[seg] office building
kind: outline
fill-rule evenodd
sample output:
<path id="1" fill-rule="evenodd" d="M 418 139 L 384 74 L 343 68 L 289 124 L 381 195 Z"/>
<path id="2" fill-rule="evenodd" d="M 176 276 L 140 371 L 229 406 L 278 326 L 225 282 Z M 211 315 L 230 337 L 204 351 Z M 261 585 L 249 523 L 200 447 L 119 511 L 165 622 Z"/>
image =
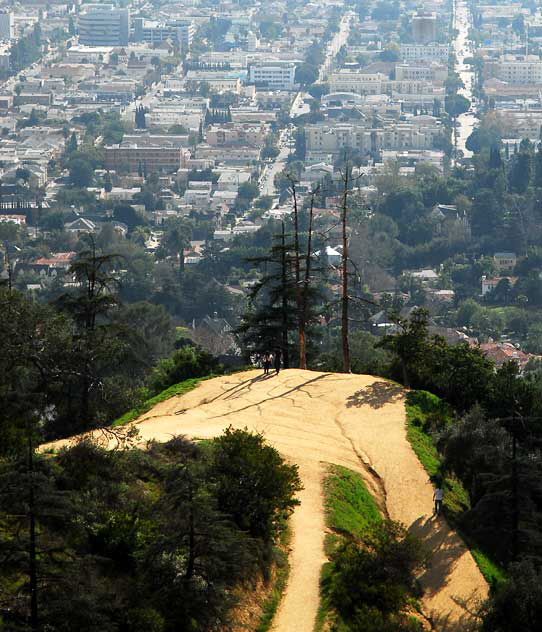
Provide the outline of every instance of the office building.
<path id="1" fill-rule="evenodd" d="M 11 13 L 7 11 L 0 11 L 0 40 L 11 40 L 14 36 L 14 31 L 13 18 Z"/>
<path id="2" fill-rule="evenodd" d="M 294 62 L 281 60 L 270 60 L 268 61 L 262 61 L 254 62 L 249 64 L 249 81 L 259 87 L 265 87 L 274 90 L 290 90 L 294 88 L 295 82 L 295 73 L 296 65 Z"/>
<path id="3" fill-rule="evenodd" d="M 188 51 L 191 45 L 196 29 L 194 22 L 190 20 L 178 20 L 162 23 L 147 20 L 143 18 L 136 18 L 134 21 L 134 37 L 135 41 L 142 42 L 153 45 L 169 39 L 173 43 L 178 42 L 181 51 Z"/>
<path id="4" fill-rule="evenodd" d="M 124 46 L 128 44 L 130 28 L 130 14 L 128 9 L 117 9 L 112 5 L 105 4 L 101 5 L 88 5 L 78 19 L 79 43 L 86 46 Z"/>
<path id="5" fill-rule="evenodd" d="M 437 32 L 437 21 L 435 13 L 418 12 L 414 17 L 413 15 L 411 23 L 413 40 L 417 43 L 425 44 L 436 40 Z"/>

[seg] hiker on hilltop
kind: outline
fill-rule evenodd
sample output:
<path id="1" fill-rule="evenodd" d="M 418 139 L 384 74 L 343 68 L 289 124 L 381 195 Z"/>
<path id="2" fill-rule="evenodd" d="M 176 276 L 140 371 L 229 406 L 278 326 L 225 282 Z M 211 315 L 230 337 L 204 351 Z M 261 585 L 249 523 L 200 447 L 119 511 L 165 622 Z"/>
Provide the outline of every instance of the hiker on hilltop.
<path id="1" fill-rule="evenodd" d="M 282 351 L 278 350 L 275 352 L 274 359 L 274 367 L 277 375 L 279 374 L 281 366 L 281 352 Z"/>
<path id="2" fill-rule="evenodd" d="M 441 512 L 444 493 L 444 491 L 439 485 L 435 488 L 433 497 L 434 501 L 434 515 L 439 516 L 440 512 Z"/>
<path id="3" fill-rule="evenodd" d="M 271 367 L 272 359 L 272 355 L 268 352 L 266 352 L 263 357 L 263 361 L 264 375 L 268 375 Z"/>

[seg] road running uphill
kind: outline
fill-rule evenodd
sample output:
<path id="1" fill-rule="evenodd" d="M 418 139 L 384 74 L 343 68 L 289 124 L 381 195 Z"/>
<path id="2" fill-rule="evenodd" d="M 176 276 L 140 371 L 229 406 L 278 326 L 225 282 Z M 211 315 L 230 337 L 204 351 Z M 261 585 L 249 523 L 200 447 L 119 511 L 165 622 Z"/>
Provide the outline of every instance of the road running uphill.
<path id="1" fill-rule="evenodd" d="M 441 632 L 465 632 L 471 621 L 471 613 L 479 602 L 487 597 L 487 586 L 472 557 L 459 537 L 442 518 L 432 519 L 432 488 L 427 475 L 407 441 L 404 400 L 405 390 L 398 386 L 372 376 L 326 373 L 289 369 L 270 379 L 264 379 L 260 371 L 249 371 L 204 381 L 195 390 L 161 403 L 135 421 L 143 443 L 149 440 L 166 441 L 179 434 L 194 438 L 208 438 L 219 435 L 229 426 L 259 432 L 290 461 L 298 464 L 304 488 L 299 495 L 300 503 L 292 517 L 291 568 L 287 586 L 272 627 L 273 632 L 312 632 L 319 604 L 319 582 L 321 566 L 325 560 L 324 549 L 325 532 L 322 481 L 326 463 L 334 463 L 361 473 L 384 514 L 403 523 L 422 539 L 431 553 L 431 564 L 420 580 L 425 593 L 422 602 L 424 614 L 432 629 Z"/>

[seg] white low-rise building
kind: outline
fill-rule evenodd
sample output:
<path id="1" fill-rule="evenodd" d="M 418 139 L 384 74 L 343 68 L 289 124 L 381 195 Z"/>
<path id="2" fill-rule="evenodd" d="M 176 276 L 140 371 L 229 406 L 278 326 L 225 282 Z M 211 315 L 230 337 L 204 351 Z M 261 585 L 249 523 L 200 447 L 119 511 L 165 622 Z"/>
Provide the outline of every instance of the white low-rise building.
<path id="1" fill-rule="evenodd" d="M 503 81 L 516 84 L 538 84 L 542 83 L 542 60 L 536 55 L 506 55 L 496 64 L 497 78 Z"/>
<path id="2" fill-rule="evenodd" d="M 264 61 L 252 62 L 249 66 L 249 73 L 248 80 L 260 87 L 266 87 L 270 89 L 281 90 L 290 90 L 294 89 L 295 83 L 295 73 L 296 65 L 294 62 L 281 60 L 268 60 Z"/>
<path id="3" fill-rule="evenodd" d="M 446 44 L 431 43 L 427 44 L 401 44 L 400 49 L 400 54 L 402 59 L 407 62 L 434 61 L 442 63 L 447 63 L 450 54 L 449 45 Z"/>

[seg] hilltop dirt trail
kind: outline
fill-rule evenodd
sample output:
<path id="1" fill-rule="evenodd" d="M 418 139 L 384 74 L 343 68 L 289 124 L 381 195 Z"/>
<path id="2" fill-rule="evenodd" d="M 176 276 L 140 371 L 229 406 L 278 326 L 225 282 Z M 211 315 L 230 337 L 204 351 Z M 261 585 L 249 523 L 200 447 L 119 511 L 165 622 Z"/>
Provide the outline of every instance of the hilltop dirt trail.
<path id="1" fill-rule="evenodd" d="M 472 610 L 480 600 L 487 596 L 487 586 L 472 557 L 461 540 L 443 519 L 432 518 L 432 487 L 426 473 L 408 443 L 405 430 L 404 389 L 371 376 L 324 373 L 293 369 L 263 378 L 260 371 L 249 371 L 204 381 L 195 390 L 160 403 L 136 421 L 142 441 L 153 440 L 164 441 L 179 433 L 193 438 L 206 438 L 218 435 L 228 426 L 260 432 L 290 461 L 298 464 L 304 488 L 299 497 L 301 502 L 292 516 L 291 568 L 288 583 L 272 628 L 273 632 L 312 632 L 319 603 L 319 578 L 324 556 L 325 531 L 322 484 L 326 463 L 339 464 L 361 473 L 385 515 L 403 523 L 424 540 L 431 553 L 431 565 L 420 579 L 424 590 L 423 609 L 432 629 L 441 632 L 463 632 L 468 629 Z"/>

